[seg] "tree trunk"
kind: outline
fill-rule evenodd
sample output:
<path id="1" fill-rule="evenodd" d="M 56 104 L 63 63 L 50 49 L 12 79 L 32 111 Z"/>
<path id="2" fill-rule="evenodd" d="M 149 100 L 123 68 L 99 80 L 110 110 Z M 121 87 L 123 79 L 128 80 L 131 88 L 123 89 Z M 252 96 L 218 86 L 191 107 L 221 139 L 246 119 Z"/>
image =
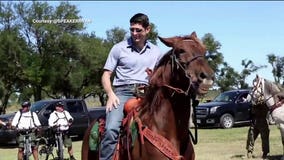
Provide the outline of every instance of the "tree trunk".
<path id="1" fill-rule="evenodd" d="M 42 99 L 42 95 L 41 94 L 42 88 L 38 85 L 34 87 L 34 100 L 37 101 L 41 100 Z"/>

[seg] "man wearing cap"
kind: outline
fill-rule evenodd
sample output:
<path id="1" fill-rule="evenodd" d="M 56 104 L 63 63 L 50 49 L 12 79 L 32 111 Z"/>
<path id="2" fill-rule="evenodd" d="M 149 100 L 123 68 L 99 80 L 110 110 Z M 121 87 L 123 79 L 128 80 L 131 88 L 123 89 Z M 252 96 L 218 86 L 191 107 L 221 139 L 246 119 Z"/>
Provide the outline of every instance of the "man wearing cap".
<path id="1" fill-rule="evenodd" d="M 61 127 L 59 128 L 62 132 L 63 130 L 63 136 L 64 146 L 68 148 L 68 152 L 70 157 L 70 160 L 76 160 L 73 155 L 72 140 L 68 133 L 69 127 L 72 123 L 74 119 L 73 118 L 68 111 L 64 110 L 64 106 L 63 102 L 60 101 L 55 104 L 55 111 L 53 111 L 50 115 L 48 122 L 49 126 L 52 127 Z"/>
<path id="2" fill-rule="evenodd" d="M 38 160 L 38 143 L 36 140 L 37 136 L 36 132 L 41 126 L 41 124 L 36 113 L 30 111 L 30 107 L 31 105 L 29 101 L 27 101 L 22 103 L 22 109 L 19 110 L 15 115 L 12 121 L 12 125 L 11 123 L 12 128 L 14 128 L 18 130 L 17 139 L 18 145 L 19 143 L 18 156 L 18 160 L 22 160 L 24 147 L 24 142 L 23 142 L 25 134 L 26 133 L 24 133 L 20 131 L 26 130 L 30 130 L 33 132 L 29 133 L 31 138 L 32 153 L 34 158 L 34 160 Z"/>

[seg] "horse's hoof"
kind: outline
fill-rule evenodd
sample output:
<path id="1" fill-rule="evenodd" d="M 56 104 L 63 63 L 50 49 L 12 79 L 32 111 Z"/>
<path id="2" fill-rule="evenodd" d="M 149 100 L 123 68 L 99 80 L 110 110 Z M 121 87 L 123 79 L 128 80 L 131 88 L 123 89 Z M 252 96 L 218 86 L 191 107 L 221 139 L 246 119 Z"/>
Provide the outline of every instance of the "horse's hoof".
<path id="1" fill-rule="evenodd" d="M 248 152 L 247 154 L 247 158 L 250 159 L 252 158 L 252 152 Z"/>

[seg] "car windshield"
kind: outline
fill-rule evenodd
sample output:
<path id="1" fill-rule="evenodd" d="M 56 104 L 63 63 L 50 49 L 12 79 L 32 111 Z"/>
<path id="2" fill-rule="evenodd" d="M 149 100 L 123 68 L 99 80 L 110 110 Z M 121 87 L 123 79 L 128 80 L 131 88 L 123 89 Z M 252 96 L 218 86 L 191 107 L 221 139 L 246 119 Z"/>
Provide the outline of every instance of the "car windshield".
<path id="1" fill-rule="evenodd" d="M 30 109 L 32 112 L 36 112 L 40 110 L 42 110 L 40 109 L 48 104 L 48 102 L 40 101 L 33 103 Z"/>
<path id="2" fill-rule="evenodd" d="M 224 92 L 226 93 L 222 93 L 216 97 L 213 101 L 218 102 L 231 102 L 235 100 L 238 94 L 236 93 L 238 92 Z"/>

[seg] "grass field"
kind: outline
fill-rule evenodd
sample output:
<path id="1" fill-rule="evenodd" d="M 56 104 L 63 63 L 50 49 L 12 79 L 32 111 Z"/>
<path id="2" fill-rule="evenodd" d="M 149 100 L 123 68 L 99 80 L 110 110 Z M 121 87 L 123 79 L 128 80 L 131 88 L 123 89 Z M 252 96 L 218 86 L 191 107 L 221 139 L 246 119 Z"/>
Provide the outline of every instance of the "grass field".
<path id="1" fill-rule="evenodd" d="M 196 160 L 246 160 L 246 142 L 248 127 L 247 126 L 243 127 L 238 127 L 231 129 L 198 129 L 198 144 L 194 146 L 196 154 Z M 270 155 L 269 160 L 276 160 L 280 159 L 282 152 L 282 144 L 279 129 L 274 125 L 270 125 Z M 12 147 L 13 148 L 5 147 L 0 147 L 0 160 L 17 160 L 17 149 Z M 261 150 L 261 141 L 259 136 L 256 142 L 254 156 L 253 160 L 261 160 L 262 151 Z M 77 160 L 81 160 L 81 153 L 80 153 L 82 141 L 73 142 L 74 150 L 74 154 Z M 65 154 L 67 157 L 67 151 L 65 148 Z"/>
<path id="2" fill-rule="evenodd" d="M 197 145 L 195 145 L 196 160 L 231 160 L 229 159 L 237 160 L 246 159 L 246 143 L 248 127 L 237 127 L 239 128 L 227 129 L 199 129 L 199 141 Z M 281 158 L 282 150 L 282 145 L 280 133 L 279 129 L 274 125 L 270 125 L 270 155 L 269 160 L 277 160 Z M 261 140 L 259 136 L 255 143 L 254 160 L 261 160 L 262 153 L 261 146 Z"/>

